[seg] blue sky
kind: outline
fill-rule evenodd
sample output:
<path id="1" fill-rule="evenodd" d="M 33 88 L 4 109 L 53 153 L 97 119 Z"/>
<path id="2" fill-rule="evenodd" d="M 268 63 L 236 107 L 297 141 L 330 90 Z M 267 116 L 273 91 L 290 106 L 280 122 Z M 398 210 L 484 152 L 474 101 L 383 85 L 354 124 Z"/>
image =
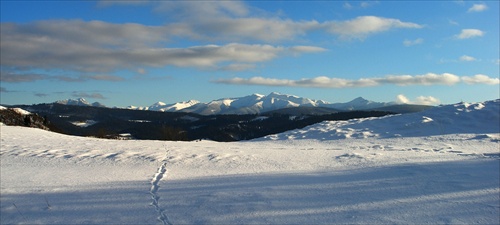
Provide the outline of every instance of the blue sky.
<path id="1" fill-rule="evenodd" d="M 463 101 L 475 102 L 500 98 L 499 1 L 7 1 L 1 0 L 1 38 L 0 99 L 2 104 L 32 104 L 50 102 L 63 99 L 83 97 L 91 102 L 98 101 L 108 106 L 147 106 L 159 101 L 171 103 L 193 99 L 204 102 L 225 97 L 240 97 L 255 93 L 266 94 L 276 92 L 332 102 L 345 102 L 360 96 L 373 101 L 427 104 L 447 104 Z"/>

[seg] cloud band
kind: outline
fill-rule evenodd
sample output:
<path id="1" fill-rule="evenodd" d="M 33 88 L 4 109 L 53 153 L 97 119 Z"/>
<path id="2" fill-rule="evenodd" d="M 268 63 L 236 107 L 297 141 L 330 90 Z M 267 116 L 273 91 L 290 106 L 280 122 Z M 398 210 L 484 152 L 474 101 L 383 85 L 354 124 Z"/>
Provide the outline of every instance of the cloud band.
<path id="1" fill-rule="evenodd" d="M 380 78 L 362 78 L 357 80 L 353 80 L 338 78 L 331 78 L 324 76 L 298 80 L 278 79 L 259 77 L 252 77 L 247 79 L 237 77 L 229 79 L 219 79 L 211 82 L 221 84 L 244 85 L 277 86 L 299 87 L 316 88 L 348 88 L 369 87 L 390 84 L 401 86 L 420 85 L 428 86 L 433 85 L 454 85 L 461 82 L 468 84 L 481 84 L 496 85 L 500 84 L 500 80 L 497 78 L 491 78 L 485 75 L 480 74 L 469 77 L 467 76 L 460 77 L 450 73 L 437 74 L 433 73 L 428 73 L 423 75 L 390 75 Z"/>

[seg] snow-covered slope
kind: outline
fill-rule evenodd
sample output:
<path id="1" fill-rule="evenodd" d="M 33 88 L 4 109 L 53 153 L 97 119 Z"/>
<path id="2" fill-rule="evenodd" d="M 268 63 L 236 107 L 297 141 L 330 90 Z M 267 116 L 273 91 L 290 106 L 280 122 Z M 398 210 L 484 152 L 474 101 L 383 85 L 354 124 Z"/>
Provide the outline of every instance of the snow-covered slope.
<path id="1" fill-rule="evenodd" d="M 327 121 L 301 129 L 264 137 L 264 139 L 310 139 L 329 140 L 349 138 L 359 138 L 376 137 L 383 138 L 406 137 L 424 137 L 434 135 L 457 134 L 479 134 L 500 133 L 500 99 L 478 103 L 459 103 L 451 105 L 442 105 L 422 112 L 398 115 L 376 118 L 371 118 L 355 119 L 347 121 Z"/>
<path id="2" fill-rule="evenodd" d="M 134 140 L 111 140 L 68 136 L 38 129 L 2 125 L 0 135 L 0 224 L 295 224 L 500 224 L 500 203 L 499 100 L 481 103 L 446 105 L 421 113 L 409 114 L 376 119 L 353 120 L 337 124 L 323 123 L 277 136 L 275 141 L 266 140 L 226 143 L 208 141 L 180 142 Z M 444 125 L 443 134 L 434 132 L 437 122 Z"/>

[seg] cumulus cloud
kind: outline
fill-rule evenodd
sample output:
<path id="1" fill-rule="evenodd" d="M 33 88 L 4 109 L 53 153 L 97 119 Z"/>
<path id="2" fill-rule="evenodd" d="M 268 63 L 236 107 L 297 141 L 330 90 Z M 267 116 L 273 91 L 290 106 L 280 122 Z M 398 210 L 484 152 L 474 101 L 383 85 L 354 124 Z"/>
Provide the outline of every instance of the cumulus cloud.
<path id="1" fill-rule="evenodd" d="M 56 69 L 74 71 L 99 73 L 112 71 L 120 69 L 127 69 L 135 71 L 139 68 L 148 67 L 161 67 L 170 65 L 185 67 L 204 67 L 215 68 L 219 63 L 226 62 L 253 63 L 271 60 L 281 55 L 292 54 L 312 53 L 327 50 L 322 48 L 313 46 L 294 46 L 288 47 L 265 45 L 253 45 L 233 43 L 220 46 L 214 45 L 195 46 L 184 48 L 165 48 L 150 46 L 146 43 L 161 40 L 160 35 L 153 34 L 152 37 L 143 38 L 150 35 L 149 31 L 142 32 L 146 27 L 135 25 L 115 25 L 104 23 L 75 21 L 71 22 L 60 22 L 60 29 L 56 29 L 51 25 L 36 26 L 32 25 L 12 25 L 5 27 L 1 27 L 2 66 L 20 69 L 27 69 L 34 68 L 50 70 Z M 103 77 L 96 76 L 92 79 L 99 79 Z M 87 30 L 82 34 L 80 30 Z M 109 81 L 111 77 L 104 77 Z M 114 42 L 115 38 L 120 40 Z"/>
<path id="2" fill-rule="evenodd" d="M 228 64 L 230 65 L 220 67 L 221 70 L 230 71 L 242 71 L 251 69 L 255 68 L 255 65 L 253 64 L 237 63 L 233 63 L 235 64 Z"/>
<path id="3" fill-rule="evenodd" d="M 243 85 L 277 86 L 301 87 L 316 88 L 353 88 L 377 86 L 391 84 L 400 86 L 421 85 L 427 86 L 432 85 L 454 85 L 462 81 L 469 84 L 498 84 L 498 78 L 490 78 L 485 75 L 476 75 L 472 77 L 460 77 L 456 75 L 448 73 L 438 74 L 429 73 L 421 75 L 389 75 L 379 78 L 361 78 L 356 80 L 352 80 L 340 78 L 333 78 L 322 76 L 297 80 L 283 79 L 279 79 L 260 77 L 242 78 L 238 77 L 227 79 L 220 79 L 212 81 L 214 83 L 226 84 Z"/>
<path id="4" fill-rule="evenodd" d="M 481 84 L 496 85 L 500 84 L 500 79 L 498 78 L 491 78 L 486 75 L 480 74 L 476 74 L 476 75 L 469 77 L 470 76 L 465 76 L 461 78 L 463 82 L 464 82 L 467 84 Z"/>
<path id="5" fill-rule="evenodd" d="M 289 50 L 294 53 L 300 53 L 298 54 L 305 53 L 310 53 L 323 52 L 327 50 L 325 49 L 320 47 L 312 46 L 292 46 L 294 47 L 290 47 Z"/>
<path id="6" fill-rule="evenodd" d="M 428 73 L 423 75 L 414 75 L 416 76 L 408 75 L 388 75 L 383 78 L 372 78 L 377 81 L 381 84 L 393 84 L 401 86 L 414 85 L 452 85 L 458 83 L 461 79 L 456 75 L 448 73 L 438 74 L 432 73 Z"/>
<path id="7" fill-rule="evenodd" d="M 407 40 L 407 39 L 403 41 L 403 44 L 408 47 L 408 46 L 419 45 L 417 44 L 422 44 L 424 40 L 422 38 L 418 38 L 414 40 Z"/>
<path id="8" fill-rule="evenodd" d="M 350 39 L 354 38 L 361 39 L 365 38 L 369 35 L 385 31 L 396 28 L 411 28 L 416 29 L 421 28 L 424 26 L 415 23 L 407 22 L 403 22 L 397 19 L 387 18 L 372 16 L 361 16 L 351 20 L 343 21 L 330 21 L 324 23 L 327 31 L 334 34 L 338 35 L 342 38 L 346 39 Z"/>
<path id="9" fill-rule="evenodd" d="M 0 23 L 0 48 L 2 52 L 2 81 L 11 82 L 25 82 L 48 79 L 74 82 L 92 80 L 120 81 L 124 79 L 110 74 L 118 70 L 127 70 L 142 74 L 150 67 L 161 67 L 170 66 L 239 71 L 254 68 L 256 63 L 268 61 L 284 56 L 317 53 L 327 50 L 317 46 L 287 46 L 256 44 L 239 44 L 242 41 L 275 43 L 281 41 L 289 41 L 312 32 L 324 32 L 343 39 L 364 39 L 371 35 L 399 28 L 422 28 L 419 24 L 401 21 L 397 19 L 372 16 L 361 16 L 349 20 L 329 21 L 303 20 L 299 21 L 280 17 L 262 10 L 253 8 L 240 1 L 217 1 L 213 2 L 185 1 L 148 1 L 147 3 L 154 6 L 155 12 L 168 16 L 168 23 L 154 26 L 132 23 L 120 24 L 94 20 L 90 21 L 78 20 L 48 20 L 24 23 Z M 202 45 L 178 48 L 167 46 L 179 38 L 211 43 L 230 42 L 223 45 Z M 143 4 L 138 1 L 99 1 L 98 6 L 104 7 L 120 4 Z M 85 75 L 49 75 L 37 74 L 32 71 L 42 71 Z"/>
<path id="10" fill-rule="evenodd" d="M 467 10 L 469 11 L 467 12 L 480 12 L 485 10 L 488 9 L 487 5 L 483 3 L 479 4 L 473 4 L 473 6 Z"/>
<path id="11" fill-rule="evenodd" d="M 412 101 L 402 94 L 400 94 L 396 96 L 396 100 L 395 102 L 399 104 L 409 104 L 428 105 L 436 105 L 440 104 L 440 100 L 432 96 L 421 96 L 417 97 L 414 101 Z"/>
<path id="12" fill-rule="evenodd" d="M 462 29 L 460 34 L 456 35 L 455 37 L 459 39 L 467 39 L 476 37 L 480 37 L 484 35 L 484 32 L 480 30 L 476 29 Z"/>
<path id="13" fill-rule="evenodd" d="M 405 96 L 401 94 L 400 94 L 396 96 L 396 103 L 401 104 L 410 104 L 410 100 Z"/>
<path id="14" fill-rule="evenodd" d="M 426 105 L 436 105 L 440 104 L 440 100 L 434 97 L 430 96 L 420 96 L 416 98 L 415 103 L 415 104 Z"/>
<path id="15" fill-rule="evenodd" d="M 477 59 L 471 56 L 464 55 L 460 57 L 459 60 L 462 61 L 466 61 L 468 62 L 473 61 L 477 61 Z"/>

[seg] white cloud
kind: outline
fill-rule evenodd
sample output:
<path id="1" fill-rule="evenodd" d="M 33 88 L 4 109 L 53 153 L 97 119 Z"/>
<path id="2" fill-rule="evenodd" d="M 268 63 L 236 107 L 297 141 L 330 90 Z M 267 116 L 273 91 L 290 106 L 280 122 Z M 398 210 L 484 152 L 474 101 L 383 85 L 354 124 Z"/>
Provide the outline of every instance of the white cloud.
<path id="1" fill-rule="evenodd" d="M 292 52 L 305 53 L 309 53 L 322 52 L 327 50 L 325 49 L 320 47 L 312 46 L 294 46 L 289 48 Z"/>
<path id="2" fill-rule="evenodd" d="M 418 38 L 414 40 L 407 40 L 407 39 L 403 41 L 403 44 L 408 47 L 408 46 L 419 45 L 417 44 L 422 44 L 424 40 L 422 38 Z"/>
<path id="3" fill-rule="evenodd" d="M 410 104 L 410 100 L 405 96 L 401 94 L 400 94 L 396 96 L 396 103 L 401 104 Z"/>
<path id="4" fill-rule="evenodd" d="M 430 96 L 420 96 L 416 98 L 415 104 L 424 105 L 436 105 L 440 104 L 440 100 L 434 97 Z"/>
<path id="5" fill-rule="evenodd" d="M 480 12 L 485 10 L 488 9 L 487 5 L 483 3 L 479 4 L 475 4 L 470 8 L 469 8 L 467 12 Z"/>
<path id="6" fill-rule="evenodd" d="M 458 83 L 461 79 L 456 75 L 448 73 L 438 74 L 432 73 L 428 73 L 423 75 L 414 75 L 416 76 L 409 75 L 388 75 L 383 78 L 372 78 L 381 84 L 393 84 L 401 86 L 416 85 L 452 85 Z"/>
<path id="7" fill-rule="evenodd" d="M 438 74 L 428 73 L 421 75 L 388 75 L 381 78 L 361 78 L 357 80 L 352 80 L 340 78 L 332 78 L 324 76 L 321 76 L 313 78 L 306 78 L 298 80 L 283 79 L 279 79 L 260 77 L 242 78 L 238 77 L 229 79 L 219 79 L 211 82 L 215 83 L 241 85 L 279 86 L 318 88 L 356 88 L 377 86 L 391 84 L 400 86 L 421 85 L 425 86 L 436 85 L 454 85 L 461 82 L 469 84 L 487 84 L 492 85 L 500 83 L 498 78 L 491 78 L 485 75 L 476 75 L 472 77 L 460 77 L 456 75 L 448 73 Z"/>
<path id="8" fill-rule="evenodd" d="M 477 74 L 471 77 L 465 76 L 461 78 L 463 82 L 464 82 L 467 84 L 483 84 L 492 85 L 496 85 L 500 84 L 500 79 L 498 78 L 491 78 L 485 75 L 481 74 Z"/>
<path id="9" fill-rule="evenodd" d="M 227 71 L 242 71 L 252 69 L 256 67 L 255 64 L 236 63 L 235 63 L 229 65 L 220 67 L 219 69 Z"/>
<path id="10" fill-rule="evenodd" d="M 1 40 L 2 58 L 1 65 L 6 68 L 58 70 L 88 72 L 108 72 L 120 69 L 127 69 L 141 73 L 137 68 L 152 67 L 161 67 L 170 65 L 183 67 L 216 68 L 221 63 L 254 63 L 268 61 L 283 55 L 295 55 L 325 51 L 326 49 L 314 46 L 294 46 L 288 47 L 265 45 L 252 45 L 233 43 L 220 46 L 214 45 L 194 46 L 186 48 L 163 48 L 157 45 L 165 40 L 161 34 L 165 31 L 160 27 L 149 27 L 136 24 L 127 24 L 121 25 L 95 21 L 88 22 L 78 21 L 54 21 L 54 25 L 45 21 L 34 24 L 24 25 L 8 24 L 2 25 L 0 34 Z"/>
<path id="11" fill-rule="evenodd" d="M 421 96 L 417 97 L 414 101 L 412 101 L 402 94 L 400 94 L 396 96 L 396 103 L 401 104 L 409 104 L 428 105 L 438 105 L 440 102 L 440 100 L 432 96 Z"/>
<path id="12" fill-rule="evenodd" d="M 473 61 L 477 61 L 477 59 L 473 57 L 465 55 L 462 56 L 458 59 L 461 61 L 466 61 L 468 62 Z"/>
<path id="13" fill-rule="evenodd" d="M 476 37 L 480 37 L 484 35 L 484 32 L 480 30 L 476 29 L 462 29 L 460 34 L 456 35 L 455 37 L 459 39 L 467 39 Z"/>
<path id="14" fill-rule="evenodd" d="M 401 21 L 397 19 L 372 16 L 364 16 L 342 21 L 325 21 L 305 20 L 297 21 L 280 17 L 251 7 L 240 1 L 216 1 L 212 2 L 186 1 L 98 1 L 97 6 L 104 7 L 116 5 L 150 4 L 155 8 L 155 12 L 168 16 L 168 22 L 162 25 L 152 26 L 134 23 L 119 24 L 100 21 L 68 20 L 50 20 L 22 23 L 1 23 L 0 32 L 2 59 L 0 63 L 4 74 L 16 74 L 15 78 L 5 75 L 2 80 L 25 81 L 34 81 L 42 79 L 52 79 L 68 81 L 81 81 L 95 79 L 119 80 L 117 76 L 101 75 L 124 69 L 142 74 L 147 72 L 148 67 L 176 66 L 239 71 L 254 68 L 256 63 L 268 61 L 279 57 L 326 51 L 326 49 L 316 46 L 284 46 L 257 44 L 253 45 L 240 43 L 273 43 L 292 40 L 297 37 L 306 35 L 310 32 L 323 32 L 345 39 L 362 39 L 374 34 L 398 28 L 422 28 L 419 24 Z M 178 38 L 212 43 L 231 42 L 223 45 L 203 45 L 179 48 L 171 47 Z M 85 74 L 79 75 L 42 76 L 31 71 L 56 71 L 69 74 Z"/>
<path id="15" fill-rule="evenodd" d="M 324 23 L 328 32 L 339 35 L 342 38 L 346 39 L 350 39 L 354 38 L 363 39 L 369 35 L 389 30 L 395 28 L 411 28 L 416 29 L 421 28 L 424 26 L 415 23 L 403 22 L 397 19 L 386 18 L 373 16 L 362 16 L 346 21 L 332 21 Z"/>
<path id="16" fill-rule="evenodd" d="M 412 75 L 388 75 L 382 78 L 363 78 L 356 80 L 352 80 L 340 78 L 332 78 L 324 76 L 321 76 L 313 78 L 307 78 L 298 80 L 278 79 L 259 77 L 254 77 L 246 79 L 237 77 L 229 79 L 221 79 L 213 81 L 215 83 L 245 85 L 280 86 L 302 87 L 321 88 L 350 88 L 365 87 L 378 86 L 386 84 L 392 84 L 400 86 L 419 85 L 453 85 L 461 81 L 457 75 L 446 73 L 441 74 L 427 73 L 429 74 L 410 76 Z"/>

